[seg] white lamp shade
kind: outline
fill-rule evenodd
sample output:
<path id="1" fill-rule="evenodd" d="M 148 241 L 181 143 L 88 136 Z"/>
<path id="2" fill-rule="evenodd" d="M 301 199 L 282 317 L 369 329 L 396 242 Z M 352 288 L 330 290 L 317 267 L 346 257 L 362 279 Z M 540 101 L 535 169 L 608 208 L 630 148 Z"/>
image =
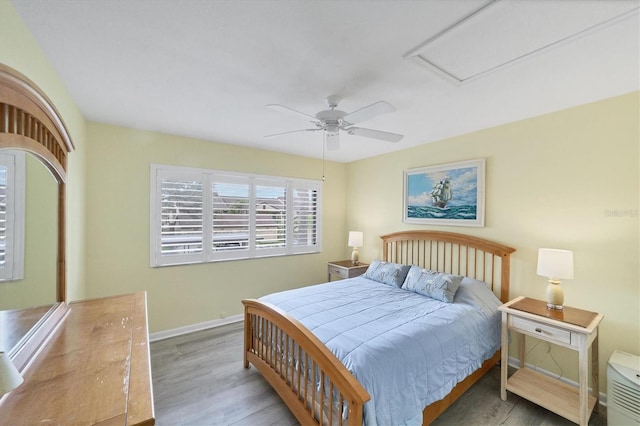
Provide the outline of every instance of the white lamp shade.
<path id="1" fill-rule="evenodd" d="M 563 279 L 573 279 L 573 252 L 568 250 L 541 248 L 538 252 L 537 274 L 548 278 Z"/>
<path id="2" fill-rule="evenodd" d="M 0 395 L 3 395 L 8 392 L 14 389 L 22 383 L 24 379 L 19 373 L 15 366 L 9 358 L 5 352 L 0 352 Z"/>
<path id="3" fill-rule="evenodd" d="M 348 242 L 348 246 L 355 247 L 362 247 L 363 245 L 363 232 L 359 231 L 350 231 L 349 234 Z"/>

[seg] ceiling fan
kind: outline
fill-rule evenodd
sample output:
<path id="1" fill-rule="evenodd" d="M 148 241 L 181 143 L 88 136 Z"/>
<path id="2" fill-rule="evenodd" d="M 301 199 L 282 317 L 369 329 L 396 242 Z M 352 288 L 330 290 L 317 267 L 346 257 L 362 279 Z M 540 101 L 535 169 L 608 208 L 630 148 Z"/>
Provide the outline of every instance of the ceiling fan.
<path id="1" fill-rule="evenodd" d="M 274 104 L 265 105 L 270 109 L 295 115 L 308 121 L 316 126 L 313 128 L 303 129 L 268 135 L 264 136 L 267 138 L 275 137 L 292 133 L 322 131 L 325 137 L 327 150 L 335 150 L 339 149 L 340 143 L 340 138 L 339 134 L 341 130 L 351 135 L 357 135 L 392 142 L 399 142 L 403 137 L 403 135 L 377 130 L 353 126 L 356 124 L 370 119 L 381 114 L 395 111 L 395 108 L 387 102 L 381 101 L 371 104 L 351 113 L 347 113 L 336 108 L 341 99 L 339 96 L 333 95 L 326 98 L 329 109 L 321 111 L 314 116 L 298 111 L 282 105 Z"/>

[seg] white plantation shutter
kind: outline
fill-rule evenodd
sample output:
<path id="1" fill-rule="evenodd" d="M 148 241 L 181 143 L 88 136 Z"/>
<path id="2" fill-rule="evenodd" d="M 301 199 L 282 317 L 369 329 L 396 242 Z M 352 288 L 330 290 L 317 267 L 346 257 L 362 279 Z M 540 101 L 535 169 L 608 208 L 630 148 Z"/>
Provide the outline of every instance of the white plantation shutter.
<path id="1" fill-rule="evenodd" d="M 317 252 L 321 250 L 320 237 L 321 183 L 317 181 L 273 177 L 159 165 L 152 165 L 151 176 L 151 266 L 159 266 L 188 263 L 218 261 Z"/>
<path id="2" fill-rule="evenodd" d="M 155 187 L 152 211 L 155 215 L 155 240 L 152 244 L 155 246 L 152 259 L 152 265 L 190 263 L 203 261 L 205 253 L 204 238 L 204 183 L 202 173 L 191 173 L 179 170 L 171 170 L 155 169 Z"/>
<path id="3" fill-rule="evenodd" d="M 163 255 L 167 255 L 187 253 L 203 253 L 203 182 L 167 179 L 162 179 L 161 198 L 161 228 L 162 238 L 161 251 Z"/>
<path id="4" fill-rule="evenodd" d="M 25 213 L 25 152 L 7 150 L 0 155 L 0 281 L 18 280 L 24 278 L 24 245 Z"/>
<path id="5" fill-rule="evenodd" d="M 8 235 L 7 234 L 8 230 L 7 223 L 9 214 L 8 210 L 8 199 L 11 195 L 7 193 L 12 190 L 8 182 L 8 175 L 12 173 L 11 169 L 12 165 L 5 163 L 4 158 L 0 158 L 0 276 L 4 276 L 6 272 L 7 244 Z"/>
<path id="6" fill-rule="evenodd" d="M 320 245 L 319 235 L 321 235 L 319 227 L 319 210 L 320 198 L 319 184 L 303 184 L 294 182 L 292 186 L 292 219 L 291 223 L 292 227 L 292 249 L 294 253 L 310 252 L 315 250 Z"/>

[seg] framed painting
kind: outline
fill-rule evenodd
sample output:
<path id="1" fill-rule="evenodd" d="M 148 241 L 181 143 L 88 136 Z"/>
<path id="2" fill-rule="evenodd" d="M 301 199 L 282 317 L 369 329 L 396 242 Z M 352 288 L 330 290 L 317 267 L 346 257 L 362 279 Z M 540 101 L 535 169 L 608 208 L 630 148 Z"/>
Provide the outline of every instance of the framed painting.
<path id="1" fill-rule="evenodd" d="M 403 222 L 417 224 L 484 227 L 484 205 L 485 163 L 484 159 L 472 160 L 406 170 L 404 174 L 404 189 Z"/>

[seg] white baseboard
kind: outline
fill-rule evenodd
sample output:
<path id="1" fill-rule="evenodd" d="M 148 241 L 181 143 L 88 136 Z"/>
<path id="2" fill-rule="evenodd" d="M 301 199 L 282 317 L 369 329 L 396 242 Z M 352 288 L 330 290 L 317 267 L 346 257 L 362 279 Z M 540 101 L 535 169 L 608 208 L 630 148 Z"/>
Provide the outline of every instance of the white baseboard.
<path id="1" fill-rule="evenodd" d="M 225 317 L 227 318 L 213 320 L 172 329 L 154 333 L 150 333 L 149 338 L 150 342 L 157 341 L 190 333 L 216 327 L 243 321 L 245 316 L 241 314 Z"/>
<path id="2" fill-rule="evenodd" d="M 565 377 L 557 377 L 558 375 L 533 365 L 529 363 L 525 363 L 526 367 L 532 370 L 553 378 L 570 385 L 577 387 L 580 385 L 576 382 L 571 380 Z M 520 360 L 517 358 L 509 356 L 509 366 L 516 368 L 520 368 Z M 604 406 L 606 406 L 607 395 L 603 392 L 599 392 L 599 403 Z M 593 388 L 589 387 L 589 392 L 591 392 Z"/>

